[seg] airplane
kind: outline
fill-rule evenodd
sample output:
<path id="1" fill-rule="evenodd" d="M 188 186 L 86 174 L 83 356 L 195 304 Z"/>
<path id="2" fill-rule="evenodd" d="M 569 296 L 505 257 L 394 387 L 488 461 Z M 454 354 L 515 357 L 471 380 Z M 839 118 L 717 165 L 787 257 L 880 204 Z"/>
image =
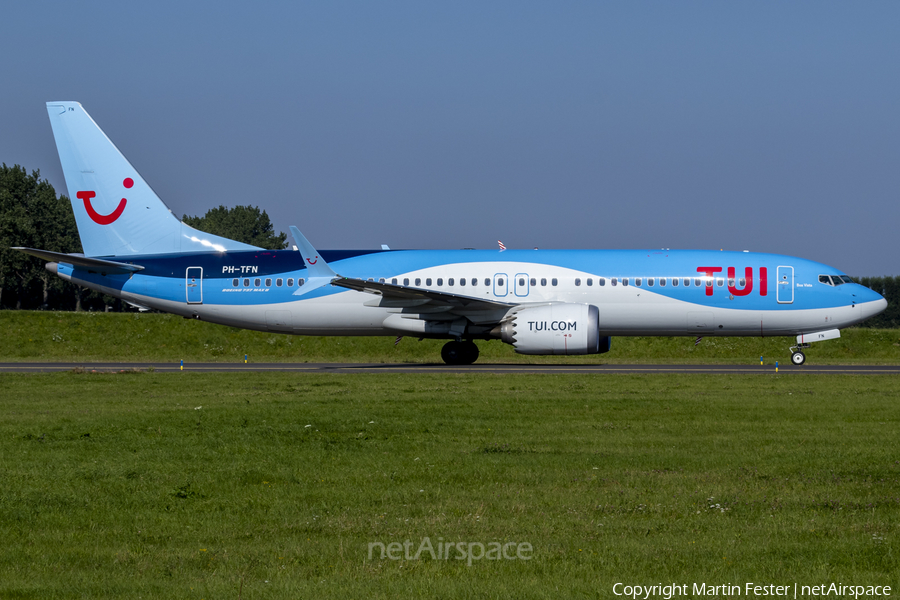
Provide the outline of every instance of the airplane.
<path id="1" fill-rule="evenodd" d="M 389 249 L 317 251 L 296 227 L 291 226 L 295 249 L 267 250 L 193 229 L 179 221 L 78 102 L 47 102 L 47 108 L 83 248 L 84 254 L 65 254 L 30 248 L 16 248 L 47 261 L 46 268 L 65 280 L 113 296 L 142 309 L 153 309 L 204 321 L 254 330 L 311 336 L 407 336 L 448 339 L 440 354 L 448 365 L 473 364 L 480 354 L 474 340 L 498 339 L 527 355 L 580 355 L 608 353 L 614 336 L 796 336 L 796 344 L 790 347 L 792 364 L 803 365 L 810 343 L 839 338 L 841 330 L 882 312 L 888 304 L 880 294 L 855 283 L 838 269 L 802 258 L 751 252 L 688 250 L 393 250 Z"/>

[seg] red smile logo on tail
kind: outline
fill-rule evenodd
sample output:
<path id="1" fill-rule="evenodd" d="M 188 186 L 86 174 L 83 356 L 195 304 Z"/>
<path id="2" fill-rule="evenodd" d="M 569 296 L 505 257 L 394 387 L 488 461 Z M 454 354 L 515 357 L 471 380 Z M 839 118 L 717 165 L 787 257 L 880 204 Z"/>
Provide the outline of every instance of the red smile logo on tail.
<path id="1" fill-rule="evenodd" d="M 96 223 L 103 225 L 108 225 L 116 221 L 121 215 L 124 210 L 127 203 L 126 199 L 122 198 L 115 210 L 109 214 L 105 215 L 99 214 L 94 208 L 91 203 L 91 199 L 97 195 L 94 191 L 80 191 L 76 193 L 76 197 L 84 201 L 86 211 L 91 219 Z M 124 188 L 131 188 L 135 182 L 130 178 L 126 178 L 123 182 Z"/>

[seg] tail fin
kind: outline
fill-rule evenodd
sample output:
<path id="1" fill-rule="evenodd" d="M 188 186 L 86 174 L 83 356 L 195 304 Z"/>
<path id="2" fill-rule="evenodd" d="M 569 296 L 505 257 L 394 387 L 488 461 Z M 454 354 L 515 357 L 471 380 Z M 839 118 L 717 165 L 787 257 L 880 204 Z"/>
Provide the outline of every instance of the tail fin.
<path id="1" fill-rule="evenodd" d="M 252 246 L 196 230 L 178 220 L 81 106 L 78 102 L 47 102 L 47 108 L 85 256 L 112 256 L 257 249 Z"/>

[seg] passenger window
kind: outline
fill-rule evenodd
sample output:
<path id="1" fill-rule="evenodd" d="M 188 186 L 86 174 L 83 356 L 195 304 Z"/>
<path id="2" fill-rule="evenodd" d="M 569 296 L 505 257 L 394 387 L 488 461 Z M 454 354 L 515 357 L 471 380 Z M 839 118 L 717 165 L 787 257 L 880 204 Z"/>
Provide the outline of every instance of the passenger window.
<path id="1" fill-rule="evenodd" d="M 430 287 L 431 285 L 432 287 L 432 279 L 430 278 L 426 278 L 426 286 Z"/>
<path id="2" fill-rule="evenodd" d="M 525 285 L 525 278 L 519 278 L 518 283 L 518 284 L 520 287 L 524 287 Z"/>
<path id="3" fill-rule="evenodd" d="M 618 282 L 617 278 L 613 277 L 612 279 L 611 277 L 611 285 L 613 286 L 617 286 Z"/>
<path id="4" fill-rule="evenodd" d="M 471 278 L 471 285 L 473 286 L 477 286 L 477 282 L 478 282 L 477 278 Z"/>
<path id="5" fill-rule="evenodd" d="M 661 278 L 659 278 L 659 284 L 661 287 L 665 287 L 667 284 L 667 278 L 663 277 Z"/>
<path id="6" fill-rule="evenodd" d="M 551 280 L 551 284 L 552 286 L 556 286 L 558 285 L 558 281 L 557 278 L 552 278 Z"/>
<path id="7" fill-rule="evenodd" d="M 459 282 L 461 287 L 466 285 L 466 279 L 464 278 L 460 278 Z"/>
<path id="8" fill-rule="evenodd" d="M 575 286 L 580 286 L 581 284 L 581 280 L 580 278 L 576 278 L 575 281 Z"/>
<path id="9" fill-rule="evenodd" d="M 531 278 L 530 281 L 530 285 L 532 286 L 536 286 L 536 278 Z"/>
<path id="10" fill-rule="evenodd" d="M 586 282 L 587 286 L 592 286 L 593 284 L 593 279 L 591 278 L 587 278 Z"/>
<path id="11" fill-rule="evenodd" d="M 393 285 L 397 285 L 398 284 L 398 280 L 397 278 L 393 278 L 392 277 L 391 282 Z"/>
<path id="12" fill-rule="evenodd" d="M 716 284 L 718 287 L 722 287 L 724 283 L 724 279 L 722 278 L 716 278 Z"/>
<path id="13" fill-rule="evenodd" d="M 545 286 L 547 285 L 547 281 L 546 278 L 541 278 L 541 286 Z"/>
<path id="14" fill-rule="evenodd" d="M 601 286 L 605 286 L 606 281 L 605 278 L 601 278 L 598 278 L 598 285 Z"/>
<path id="15" fill-rule="evenodd" d="M 238 287 L 239 285 L 239 279 L 233 279 L 232 286 L 234 287 Z"/>
<path id="16" fill-rule="evenodd" d="M 629 284 L 629 278 L 622 278 L 622 285 L 624 286 L 628 286 Z"/>
<path id="17" fill-rule="evenodd" d="M 244 279 L 243 282 L 243 286 L 245 287 L 249 287 L 250 285 L 250 279 Z"/>
<path id="18" fill-rule="evenodd" d="M 490 287 L 490 280 L 489 278 L 485 278 L 484 281 L 484 285 L 488 287 Z"/>
<path id="19" fill-rule="evenodd" d="M 254 281 L 254 287 L 260 287 L 261 285 L 261 280 L 260 278 L 256 278 Z"/>
<path id="20" fill-rule="evenodd" d="M 653 278 L 649 278 L 647 279 L 648 287 L 653 287 L 655 283 L 655 279 Z"/>
<path id="21" fill-rule="evenodd" d="M 683 279 L 683 283 L 684 287 L 689 287 L 690 285 L 690 278 L 686 277 L 684 278 Z M 696 283 L 696 286 L 699 286 L 700 284 L 701 283 Z M 700 279 L 696 280 L 699 281 L 699 280 Z"/>
<path id="22" fill-rule="evenodd" d="M 635 278 L 635 284 L 638 288 L 639 287 L 642 285 L 642 278 L 638 277 L 639 278 Z"/>
<path id="23" fill-rule="evenodd" d="M 266 278 L 265 282 L 265 286 L 267 287 L 271 287 L 272 283 L 272 279 L 270 278 Z"/>
<path id="24" fill-rule="evenodd" d="M 294 283 L 294 279 L 292 278 L 288 278 L 287 281 L 287 287 L 293 287 Z"/>
<path id="25" fill-rule="evenodd" d="M 409 284 L 409 278 L 404 278 L 403 280 L 403 284 L 404 286 L 408 286 Z"/>
<path id="26" fill-rule="evenodd" d="M 733 279 L 735 278 L 728 278 L 728 284 L 730 287 L 734 287 L 735 280 Z"/>
<path id="27" fill-rule="evenodd" d="M 695 287 L 699 287 L 702 285 L 702 281 L 701 278 L 696 278 L 695 277 L 694 282 Z M 709 284 L 711 287 L 711 282 Z"/>
<path id="28" fill-rule="evenodd" d="M 441 278 L 437 278 L 437 286 L 439 286 L 439 287 L 443 285 L 443 279 Z"/>
<path id="29" fill-rule="evenodd" d="M 297 283 L 298 287 L 302 287 L 305 283 L 305 279 L 303 278 L 298 278 Z"/>
<path id="30" fill-rule="evenodd" d="M 415 284 L 416 286 L 420 286 L 421 284 L 421 280 L 420 278 L 416 278 L 415 280 Z"/>
<path id="31" fill-rule="evenodd" d="M 672 285 L 676 288 L 679 284 L 679 278 L 675 277 L 673 277 L 672 281 Z"/>
<path id="32" fill-rule="evenodd" d="M 385 278 L 379 278 L 379 283 L 385 283 Z"/>
<path id="33" fill-rule="evenodd" d="M 744 278 L 740 278 L 739 280 L 739 284 L 742 288 L 746 286 L 746 279 Z"/>
<path id="34" fill-rule="evenodd" d="M 503 286 L 505 285 L 505 281 L 503 278 L 499 278 L 497 281 L 499 286 Z"/>
<path id="35" fill-rule="evenodd" d="M 453 286 L 454 284 L 454 278 L 449 278 L 448 281 L 448 286 Z"/>
<path id="36" fill-rule="evenodd" d="M 276 286 L 278 287 L 282 287 L 283 285 L 283 279 L 281 278 L 277 278 L 276 281 Z"/>

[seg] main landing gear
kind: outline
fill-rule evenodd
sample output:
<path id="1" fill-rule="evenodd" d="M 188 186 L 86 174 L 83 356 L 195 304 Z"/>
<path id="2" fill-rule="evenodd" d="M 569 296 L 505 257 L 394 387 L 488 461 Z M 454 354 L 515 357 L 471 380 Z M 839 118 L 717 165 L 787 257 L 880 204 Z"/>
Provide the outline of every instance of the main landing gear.
<path id="1" fill-rule="evenodd" d="M 442 359 L 449 365 L 468 365 L 474 363 L 477 359 L 479 355 L 479 351 L 477 345 L 469 340 L 464 341 L 451 341 L 446 343 L 441 350 Z"/>

